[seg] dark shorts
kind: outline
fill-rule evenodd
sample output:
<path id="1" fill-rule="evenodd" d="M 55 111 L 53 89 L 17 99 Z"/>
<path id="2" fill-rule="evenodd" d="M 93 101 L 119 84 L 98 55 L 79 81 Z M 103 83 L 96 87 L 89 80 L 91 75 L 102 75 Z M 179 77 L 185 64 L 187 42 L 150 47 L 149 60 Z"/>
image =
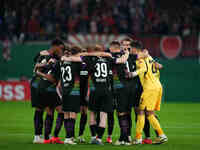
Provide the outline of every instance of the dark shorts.
<path id="1" fill-rule="evenodd" d="M 80 95 L 76 95 L 64 94 L 62 97 L 63 105 L 62 103 L 62 108 L 64 112 L 73 112 L 77 113 L 80 112 Z"/>
<path id="2" fill-rule="evenodd" d="M 32 86 L 31 87 L 31 101 L 32 107 L 38 108 L 42 108 L 42 104 L 40 100 L 39 94 L 38 93 L 38 89 Z"/>
<path id="3" fill-rule="evenodd" d="M 80 101 L 80 106 L 86 106 L 87 108 L 88 104 L 88 100 L 87 102 L 86 98 L 81 98 Z"/>
<path id="4" fill-rule="evenodd" d="M 38 82 L 35 82 L 33 79 L 31 82 L 31 88 L 30 86 L 31 90 L 31 103 L 32 107 L 39 108 L 43 109 L 41 108 L 43 108 L 42 104 L 43 105 L 39 95 L 38 84 Z"/>
<path id="5" fill-rule="evenodd" d="M 89 110 L 96 112 L 112 112 L 113 110 L 113 100 L 111 91 L 107 90 L 93 90 L 95 91 L 91 91 L 89 101 Z"/>
<path id="6" fill-rule="evenodd" d="M 40 96 L 42 107 L 45 108 L 47 107 L 54 108 L 60 105 L 62 105 L 62 100 L 61 100 L 56 92 L 44 92 L 39 94 L 41 95 Z"/>
<path id="7" fill-rule="evenodd" d="M 141 95 L 143 91 L 143 89 L 141 85 L 137 85 L 139 86 L 136 86 L 135 98 L 133 102 L 133 107 L 139 107 Z"/>
<path id="8" fill-rule="evenodd" d="M 116 89 L 117 93 L 117 111 L 120 112 L 127 112 L 131 111 L 131 109 L 136 103 L 135 97 L 136 91 L 137 90 L 133 87 L 121 87 L 123 88 Z"/>

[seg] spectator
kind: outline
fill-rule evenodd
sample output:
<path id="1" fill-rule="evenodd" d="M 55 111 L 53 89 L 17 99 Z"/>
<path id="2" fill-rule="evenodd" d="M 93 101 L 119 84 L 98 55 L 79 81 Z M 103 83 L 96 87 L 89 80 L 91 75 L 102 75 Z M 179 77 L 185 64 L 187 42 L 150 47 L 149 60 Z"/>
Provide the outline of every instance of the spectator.
<path id="1" fill-rule="evenodd" d="M 3 49 L 2 53 L 3 57 L 6 62 L 10 60 L 11 60 L 11 43 L 8 37 L 7 36 L 3 42 Z"/>
<path id="2" fill-rule="evenodd" d="M 35 16 L 32 15 L 31 18 L 28 23 L 28 32 L 31 39 L 35 39 L 39 36 L 40 30 L 40 24 L 38 20 L 37 20 Z"/>

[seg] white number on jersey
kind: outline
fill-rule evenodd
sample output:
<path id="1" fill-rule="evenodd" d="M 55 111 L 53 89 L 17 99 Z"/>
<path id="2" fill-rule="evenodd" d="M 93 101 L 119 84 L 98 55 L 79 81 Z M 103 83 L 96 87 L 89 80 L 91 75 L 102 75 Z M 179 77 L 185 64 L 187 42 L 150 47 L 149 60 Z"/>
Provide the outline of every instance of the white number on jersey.
<path id="1" fill-rule="evenodd" d="M 101 76 L 103 77 L 107 77 L 107 67 L 106 63 L 97 63 L 96 66 L 96 72 L 94 74 L 96 78 L 97 76 L 97 78 Z"/>
<path id="2" fill-rule="evenodd" d="M 67 67 L 61 67 L 62 78 L 63 82 L 69 81 L 73 80 L 72 79 L 71 67 L 69 66 L 65 66 Z"/>

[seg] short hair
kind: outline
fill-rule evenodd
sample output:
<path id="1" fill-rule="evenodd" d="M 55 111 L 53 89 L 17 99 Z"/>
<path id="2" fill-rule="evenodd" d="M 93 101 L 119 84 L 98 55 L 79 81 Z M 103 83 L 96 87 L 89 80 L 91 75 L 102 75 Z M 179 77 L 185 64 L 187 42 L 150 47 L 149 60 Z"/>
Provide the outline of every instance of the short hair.
<path id="1" fill-rule="evenodd" d="M 104 51 L 104 49 L 103 45 L 99 44 L 97 44 L 94 46 L 94 50 L 97 51 Z"/>
<path id="2" fill-rule="evenodd" d="M 119 46 L 120 48 L 120 42 L 118 41 L 112 41 L 110 44 L 110 46 Z"/>
<path id="3" fill-rule="evenodd" d="M 127 37 L 125 38 L 121 41 L 121 43 L 125 41 L 131 42 L 134 41 L 130 38 Z"/>
<path id="4" fill-rule="evenodd" d="M 82 48 L 81 48 L 77 46 L 72 46 L 70 49 L 71 54 L 74 55 L 79 53 L 82 52 Z"/>
<path id="5" fill-rule="evenodd" d="M 133 40 L 130 44 L 131 47 L 134 48 L 141 49 L 142 50 L 144 48 L 142 42 L 137 40 Z"/>
<path id="6" fill-rule="evenodd" d="M 61 40 L 57 38 L 58 39 L 54 39 L 51 43 L 52 46 L 56 46 L 63 45 L 64 47 L 64 42 Z"/>

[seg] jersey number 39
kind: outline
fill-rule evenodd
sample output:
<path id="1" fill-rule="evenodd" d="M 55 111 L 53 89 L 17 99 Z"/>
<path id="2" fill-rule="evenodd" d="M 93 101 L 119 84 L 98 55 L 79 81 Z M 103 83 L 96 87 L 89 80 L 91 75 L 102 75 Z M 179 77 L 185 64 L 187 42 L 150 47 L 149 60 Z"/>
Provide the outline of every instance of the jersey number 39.
<path id="1" fill-rule="evenodd" d="M 97 63 L 96 66 L 96 72 L 94 74 L 96 78 L 97 76 L 97 78 L 101 76 L 103 77 L 107 77 L 107 73 L 108 75 L 107 71 L 107 67 L 106 63 Z"/>

